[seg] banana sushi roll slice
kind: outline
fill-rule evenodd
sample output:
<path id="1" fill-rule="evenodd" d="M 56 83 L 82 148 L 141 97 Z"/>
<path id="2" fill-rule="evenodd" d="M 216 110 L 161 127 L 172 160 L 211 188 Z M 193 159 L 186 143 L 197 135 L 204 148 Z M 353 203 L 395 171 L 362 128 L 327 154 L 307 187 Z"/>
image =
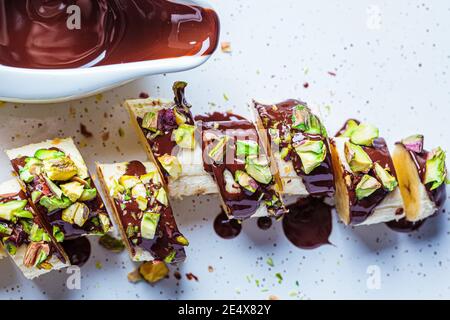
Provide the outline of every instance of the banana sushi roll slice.
<path id="1" fill-rule="evenodd" d="M 131 121 L 145 149 L 150 160 L 158 164 L 159 169 L 167 181 L 170 198 L 180 198 L 187 196 L 218 193 L 217 187 L 212 177 L 204 170 L 203 165 L 201 144 L 198 140 L 196 126 L 190 109 L 191 107 L 186 101 L 184 94 L 186 83 L 182 82 L 176 82 L 173 87 L 175 97 L 173 101 L 152 98 L 144 99 L 127 100 L 124 104 L 130 115 Z"/>
<path id="2" fill-rule="evenodd" d="M 131 161 L 122 163 L 108 164 L 97 164 L 98 175 L 123 239 L 126 244 L 132 260 L 137 261 L 149 261 L 154 259 L 172 263 L 182 262 L 186 258 L 184 247 L 188 245 L 188 241 L 178 230 L 169 201 L 163 179 L 158 170 L 156 165 L 150 162 Z"/>
<path id="3" fill-rule="evenodd" d="M 37 213 L 44 219 L 67 240 L 75 239 L 87 235 L 101 235 L 107 233 L 112 227 L 104 205 L 86 165 L 82 157 L 71 138 L 64 139 L 60 138 L 5 151 L 6 152 L 19 179 L 36 209 Z"/>
<path id="4" fill-rule="evenodd" d="M 413 135 L 396 143 L 393 155 L 393 159 L 398 178 L 400 190 L 403 198 L 405 211 L 406 215 L 405 220 L 412 222 L 417 222 L 425 219 L 437 213 L 443 206 L 446 199 L 446 180 L 447 172 L 445 164 L 445 152 L 439 147 L 427 152 L 423 147 L 425 138 L 421 135 Z"/>
<path id="5" fill-rule="evenodd" d="M 263 145 L 260 141 L 256 128 L 253 123 L 247 120 L 233 120 L 229 121 L 220 121 L 200 122 L 204 165 L 205 170 L 212 176 L 217 184 L 225 213 L 231 218 L 242 220 L 252 217 L 268 216 L 278 218 L 287 212 L 279 192 L 281 187 L 279 177 L 273 169 L 272 163 Z"/>
<path id="6" fill-rule="evenodd" d="M 385 140 L 379 136 L 379 130 L 374 126 L 354 120 L 349 120 L 330 143 L 336 184 L 336 208 L 341 220 L 346 224 L 357 225 L 365 225 L 398 220 L 404 217 L 403 203 L 398 184 L 396 171 Z"/>
<path id="7" fill-rule="evenodd" d="M 69 265 L 68 258 L 60 244 L 63 239 L 60 231 L 47 224 L 38 216 L 27 198 L 25 193 L 16 179 L 13 179 L 0 184 L 0 242 L 14 262 L 26 278 L 32 279 L 49 272 L 63 268 Z"/>
<path id="8" fill-rule="evenodd" d="M 270 155 L 274 159 L 282 181 L 282 191 L 286 194 L 298 195 L 302 197 L 312 196 L 333 197 L 334 193 L 334 181 L 329 144 L 326 130 L 317 116 L 312 113 L 305 103 L 294 99 L 290 99 L 277 104 L 268 105 L 253 101 L 252 111 L 261 137 L 267 148 Z"/>

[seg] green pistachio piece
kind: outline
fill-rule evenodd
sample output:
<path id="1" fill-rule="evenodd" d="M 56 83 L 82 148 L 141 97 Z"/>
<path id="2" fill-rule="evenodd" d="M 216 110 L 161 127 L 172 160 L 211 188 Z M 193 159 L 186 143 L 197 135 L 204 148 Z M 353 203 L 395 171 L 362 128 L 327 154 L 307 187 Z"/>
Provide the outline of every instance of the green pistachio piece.
<path id="1" fill-rule="evenodd" d="M 103 232 L 106 233 L 111 229 L 111 222 L 107 214 L 99 213 L 98 217 L 100 221 L 100 223 L 102 227 Z"/>
<path id="2" fill-rule="evenodd" d="M 188 246 L 189 244 L 189 243 L 188 239 L 181 235 L 179 236 L 178 236 L 174 239 L 178 242 L 177 243 L 183 246 Z"/>
<path id="3" fill-rule="evenodd" d="M 31 193 L 31 199 L 33 203 L 37 203 L 42 194 L 42 192 L 37 190 L 36 190 Z"/>
<path id="4" fill-rule="evenodd" d="M 142 127 L 149 130 L 153 132 L 156 132 L 158 129 L 158 111 L 150 111 L 145 114 L 142 121 Z"/>
<path id="5" fill-rule="evenodd" d="M 0 233 L 2 236 L 7 235 L 8 235 L 8 236 L 12 234 L 13 230 L 12 229 L 8 227 L 8 225 L 1 223 L 0 224 Z"/>
<path id="6" fill-rule="evenodd" d="M 63 157 L 65 156 L 65 153 L 61 151 L 57 150 L 49 149 L 40 149 L 36 151 L 34 155 L 34 158 L 41 160 L 53 159 Z"/>
<path id="7" fill-rule="evenodd" d="M 67 222 L 71 224 L 75 224 L 81 227 L 83 226 L 88 219 L 90 211 L 89 208 L 83 203 L 78 202 L 74 203 L 70 206 L 62 211 L 62 220 Z"/>
<path id="8" fill-rule="evenodd" d="M 401 140 L 401 142 L 407 150 L 417 153 L 422 153 L 423 151 L 424 137 L 423 135 L 413 135 Z"/>
<path id="9" fill-rule="evenodd" d="M 281 143 L 281 139 L 279 134 L 279 130 L 276 128 L 270 128 L 269 127 L 268 132 L 271 138 L 271 140 L 274 144 L 279 145 Z"/>
<path id="10" fill-rule="evenodd" d="M 41 172 L 42 165 L 42 161 L 36 158 L 31 157 L 27 157 L 25 160 L 25 166 L 19 170 L 19 175 L 20 179 L 26 183 L 30 183 L 34 178 L 34 176 L 40 174 Z"/>
<path id="11" fill-rule="evenodd" d="M 306 128 L 304 131 L 305 133 L 319 135 L 324 133 L 324 129 L 318 117 L 310 112 L 306 120 Z"/>
<path id="12" fill-rule="evenodd" d="M 28 234 L 30 235 L 33 224 L 32 220 L 20 219 L 19 222 L 21 225 L 23 230 Z"/>
<path id="13" fill-rule="evenodd" d="M 122 194 L 126 192 L 126 188 L 120 184 L 116 181 L 114 179 L 113 183 L 113 187 L 112 185 L 110 192 L 110 195 L 115 198 L 120 194 Z"/>
<path id="14" fill-rule="evenodd" d="M 353 144 L 365 146 L 369 146 L 369 147 L 373 145 L 373 140 L 379 137 L 379 130 L 375 126 L 365 123 L 363 123 L 357 126 L 352 132 L 350 136 L 350 140 Z"/>
<path id="15" fill-rule="evenodd" d="M 384 168 L 378 163 L 376 163 L 378 162 L 374 163 L 374 170 L 377 177 L 382 183 L 384 188 L 385 189 L 390 192 L 394 190 L 397 187 L 398 183 L 395 177 L 393 176 Z"/>
<path id="16" fill-rule="evenodd" d="M 129 224 L 127 227 L 126 232 L 128 238 L 132 238 L 135 235 L 136 231 L 133 225 Z"/>
<path id="17" fill-rule="evenodd" d="M 156 196 L 156 200 L 160 203 L 165 206 L 168 206 L 168 199 L 167 194 L 164 188 L 161 187 L 161 188 L 157 190 Z"/>
<path id="18" fill-rule="evenodd" d="M 31 229 L 29 237 L 31 241 L 35 242 L 39 242 L 43 240 L 44 229 L 40 228 L 38 224 L 34 223 Z"/>
<path id="19" fill-rule="evenodd" d="M 446 175 L 445 160 L 446 156 L 444 151 L 439 147 L 429 152 L 427 157 L 424 184 L 432 183 L 430 190 L 434 190 L 444 183 L 446 179 Z"/>
<path id="20" fill-rule="evenodd" d="M 51 242 L 52 240 L 48 233 L 47 233 L 44 231 L 42 235 L 42 240 L 45 242 Z"/>
<path id="21" fill-rule="evenodd" d="M 147 239 L 153 239 L 155 236 L 160 216 L 161 215 L 157 213 L 145 212 L 143 216 L 141 222 L 140 231 L 141 229 L 141 237 Z"/>
<path id="22" fill-rule="evenodd" d="M 144 211 L 147 209 L 148 205 L 148 198 L 139 196 L 135 198 L 136 203 L 137 202 L 139 210 Z"/>
<path id="23" fill-rule="evenodd" d="M 239 183 L 242 187 L 253 194 L 257 189 L 258 185 L 254 179 L 249 176 L 246 172 L 239 170 L 238 169 L 235 173 L 235 181 Z"/>
<path id="24" fill-rule="evenodd" d="M 47 177 L 44 174 L 44 179 L 51 192 L 60 200 L 63 194 L 62 190 L 54 183 Z"/>
<path id="25" fill-rule="evenodd" d="M 166 154 L 162 156 L 158 157 L 158 160 L 162 166 L 169 176 L 175 179 L 176 179 L 181 175 L 182 169 L 181 165 L 177 158 L 174 156 Z"/>
<path id="26" fill-rule="evenodd" d="M 111 236 L 112 235 L 106 234 L 102 236 L 101 236 L 99 240 L 99 244 L 106 249 L 116 253 L 120 253 L 121 252 L 125 249 L 125 245 L 124 244 L 121 240 Z"/>
<path id="27" fill-rule="evenodd" d="M 159 175 L 157 173 L 157 171 L 153 171 L 140 176 L 139 178 L 143 184 L 149 184 L 153 179 L 155 175 Z"/>
<path id="28" fill-rule="evenodd" d="M 181 124 L 177 129 L 173 131 L 173 136 L 176 143 L 179 147 L 187 149 L 194 149 L 195 147 L 195 137 L 194 139 L 195 128 L 193 125 L 183 124 Z"/>
<path id="29" fill-rule="evenodd" d="M 15 255 L 17 251 L 17 247 L 12 243 L 11 242 L 7 242 L 5 245 L 5 248 L 9 254 L 13 256 Z"/>
<path id="30" fill-rule="evenodd" d="M 142 183 L 141 182 L 138 177 L 129 175 L 124 175 L 119 178 L 119 184 L 121 185 L 127 190 L 131 189 L 138 184 Z"/>
<path id="31" fill-rule="evenodd" d="M 352 119 L 351 119 L 346 122 L 345 127 L 343 131 L 339 136 L 343 137 L 347 137 L 349 138 L 352 134 L 355 129 L 359 126 L 358 122 Z"/>
<path id="32" fill-rule="evenodd" d="M 52 197 L 44 196 L 39 200 L 39 204 L 45 207 L 49 213 L 59 209 L 64 209 L 70 206 L 72 203 L 68 198 L 63 196 L 61 199 L 55 198 L 57 197 Z"/>
<path id="33" fill-rule="evenodd" d="M 166 277 L 169 273 L 169 270 L 164 261 L 154 260 L 152 261 L 148 261 L 141 264 L 138 270 L 140 275 L 148 282 L 151 283 L 155 283 Z"/>
<path id="34" fill-rule="evenodd" d="M 237 140 L 236 145 L 236 155 L 239 157 L 245 157 L 251 155 L 258 155 L 259 151 L 259 146 L 256 141 L 250 140 Z"/>
<path id="35" fill-rule="evenodd" d="M 53 228 L 52 232 L 54 237 L 57 242 L 63 242 L 65 237 L 63 232 L 61 231 L 59 227 L 55 225 Z"/>
<path id="36" fill-rule="evenodd" d="M 360 200 L 364 198 L 369 196 L 382 186 L 381 185 L 377 179 L 367 174 L 365 174 L 357 185 L 355 190 L 357 199 Z"/>
<path id="37" fill-rule="evenodd" d="M 78 182 L 74 181 L 72 182 L 71 182 L 60 185 L 62 192 L 65 196 L 69 198 L 70 201 L 75 202 L 80 198 L 84 190 L 84 185 Z"/>
<path id="38" fill-rule="evenodd" d="M 17 211 L 23 210 L 27 204 L 27 200 L 13 200 L 0 204 L 0 218 L 4 220 L 10 221 L 14 219 L 14 213 Z"/>
<path id="39" fill-rule="evenodd" d="M 84 189 L 79 199 L 77 200 L 84 202 L 90 201 L 96 198 L 97 196 L 97 189 L 95 188 L 91 188 L 87 189 Z"/>
<path id="40" fill-rule="evenodd" d="M 292 120 L 292 127 L 301 131 L 307 130 L 306 129 L 306 120 L 309 114 L 308 108 L 306 106 L 302 105 L 298 104 L 300 105 L 296 105 L 293 109 Z"/>
<path id="41" fill-rule="evenodd" d="M 325 145 L 323 141 L 319 140 L 315 141 L 316 140 L 303 140 L 298 144 L 293 147 L 300 158 L 302 163 L 302 169 L 305 174 L 309 174 L 322 163 L 325 159 L 327 154 L 327 150 Z"/>
<path id="42" fill-rule="evenodd" d="M 147 194 L 147 191 L 145 185 L 139 181 L 139 183 L 134 186 L 133 187 L 131 190 L 131 194 L 133 198 L 137 198 L 139 197 L 146 198 Z"/>
<path id="43" fill-rule="evenodd" d="M 181 125 L 187 122 L 187 119 L 185 115 L 180 112 L 180 111 L 176 109 L 178 108 L 174 108 L 173 110 L 175 118 L 177 125 Z"/>
<path id="44" fill-rule="evenodd" d="M 346 158 L 351 170 L 355 173 L 360 172 L 368 172 L 372 166 L 372 161 L 365 151 L 364 151 L 362 147 L 346 141 L 344 150 Z"/>
<path id="45" fill-rule="evenodd" d="M 33 219 L 33 213 L 27 210 L 16 210 L 18 211 L 14 211 L 14 216 L 18 218 L 29 219 Z"/>
<path id="46" fill-rule="evenodd" d="M 231 138 L 228 136 L 222 136 L 213 148 L 209 151 L 208 156 L 216 162 L 219 162 L 223 160 L 224 151 L 224 147 L 229 140 Z"/>
<path id="47" fill-rule="evenodd" d="M 70 179 L 78 174 L 78 169 L 74 162 L 68 157 L 65 156 L 63 157 L 47 159 L 43 161 L 44 165 L 44 171 L 49 179 L 53 181 L 66 181 Z"/>
<path id="48" fill-rule="evenodd" d="M 174 250 L 173 250 L 164 258 L 164 262 L 169 264 L 172 263 L 172 262 L 176 255 L 176 251 Z"/>
<path id="49" fill-rule="evenodd" d="M 288 147 L 283 147 L 280 152 L 280 158 L 284 160 L 288 155 L 290 151 L 290 148 Z"/>
<path id="50" fill-rule="evenodd" d="M 265 184 L 269 184 L 272 180 L 272 175 L 267 157 L 261 155 L 260 157 L 252 155 L 247 157 L 245 168 L 246 172 L 253 178 L 258 182 Z"/>
<path id="51" fill-rule="evenodd" d="M 19 170 L 19 177 L 23 182 L 28 183 L 32 182 L 34 178 L 34 175 L 30 173 L 30 171 L 26 169 L 23 168 Z"/>
<path id="52" fill-rule="evenodd" d="M 38 255 L 34 266 L 37 267 L 39 267 L 48 257 L 48 252 L 44 251 L 46 250 L 41 249 Z"/>

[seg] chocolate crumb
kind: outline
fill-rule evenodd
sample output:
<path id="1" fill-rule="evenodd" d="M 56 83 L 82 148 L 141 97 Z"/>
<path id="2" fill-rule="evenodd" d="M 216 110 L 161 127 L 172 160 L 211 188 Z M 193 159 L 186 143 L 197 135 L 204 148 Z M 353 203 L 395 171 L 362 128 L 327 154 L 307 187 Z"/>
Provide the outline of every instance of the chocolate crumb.
<path id="1" fill-rule="evenodd" d="M 109 132 L 107 131 L 102 134 L 102 139 L 103 141 L 107 141 L 109 138 Z"/>
<path id="2" fill-rule="evenodd" d="M 309 87 L 309 83 L 307 82 L 306 81 L 303 85 L 304 88 L 308 88 Z"/>
<path id="3" fill-rule="evenodd" d="M 84 124 L 80 123 L 80 132 L 84 137 L 89 138 L 93 137 L 93 134 L 89 131 L 88 130 L 86 126 Z"/>
<path id="4" fill-rule="evenodd" d="M 211 266 L 208 266 L 208 270 L 209 272 L 213 272 L 214 270 L 215 269 Z"/>
<path id="5" fill-rule="evenodd" d="M 149 94 L 145 92 L 141 92 L 139 95 L 139 98 L 144 99 L 145 99 L 149 98 Z"/>
<path id="6" fill-rule="evenodd" d="M 174 276 L 177 280 L 181 280 L 182 276 L 181 276 L 180 272 L 176 271 L 174 272 Z"/>
<path id="7" fill-rule="evenodd" d="M 198 282 L 199 281 L 197 276 L 192 273 L 187 273 L 186 276 L 187 279 L 190 280 L 194 280 Z"/>

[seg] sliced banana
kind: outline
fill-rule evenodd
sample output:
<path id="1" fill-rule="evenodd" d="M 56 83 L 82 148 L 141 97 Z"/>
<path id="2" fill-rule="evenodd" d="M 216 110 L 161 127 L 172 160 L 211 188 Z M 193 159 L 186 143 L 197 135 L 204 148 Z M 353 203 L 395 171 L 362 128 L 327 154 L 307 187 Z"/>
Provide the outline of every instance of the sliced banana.
<path id="1" fill-rule="evenodd" d="M 446 190 L 444 181 L 446 176 L 445 163 L 445 154 L 440 149 L 436 149 L 432 152 L 428 152 L 423 149 L 423 136 L 417 135 L 405 139 L 395 145 L 393 156 L 393 160 L 397 175 L 400 189 L 404 204 L 406 219 L 411 222 L 417 222 L 433 215 L 441 208 L 446 197 Z M 433 157 L 436 152 L 442 152 L 435 161 L 441 162 L 435 167 L 439 170 L 433 171 Z M 425 185 L 426 177 L 430 181 Z"/>
<path id="2" fill-rule="evenodd" d="M 348 225 L 367 225 L 395 220 L 399 220 L 404 217 L 403 203 L 396 179 L 396 175 L 386 143 L 383 139 L 378 137 L 377 131 L 372 131 L 362 127 L 363 133 L 358 132 L 357 139 L 353 139 L 350 135 L 340 131 L 339 136 L 332 139 L 331 149 L 333 168 L 336 186 L 336 193 L 335 198 L 336 208 L 341 220 Z"/>

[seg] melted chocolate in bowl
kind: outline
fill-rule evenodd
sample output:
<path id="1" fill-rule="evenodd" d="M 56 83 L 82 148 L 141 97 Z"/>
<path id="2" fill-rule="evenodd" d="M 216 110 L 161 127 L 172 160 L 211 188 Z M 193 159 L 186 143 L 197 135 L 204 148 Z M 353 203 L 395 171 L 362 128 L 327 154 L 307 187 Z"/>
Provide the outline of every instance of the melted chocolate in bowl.
<path id="1" fill-rule="evenodd" d="M 210 55 L 217 47 L 219 31 L 219 22 L 217 14 L 212 10 L 195 5 L 190 1 L 146 0 L 0 0 L 0 64 L 6 66 L 37 69 L 55 69 L 88 67 L 187 56 Z"/>

